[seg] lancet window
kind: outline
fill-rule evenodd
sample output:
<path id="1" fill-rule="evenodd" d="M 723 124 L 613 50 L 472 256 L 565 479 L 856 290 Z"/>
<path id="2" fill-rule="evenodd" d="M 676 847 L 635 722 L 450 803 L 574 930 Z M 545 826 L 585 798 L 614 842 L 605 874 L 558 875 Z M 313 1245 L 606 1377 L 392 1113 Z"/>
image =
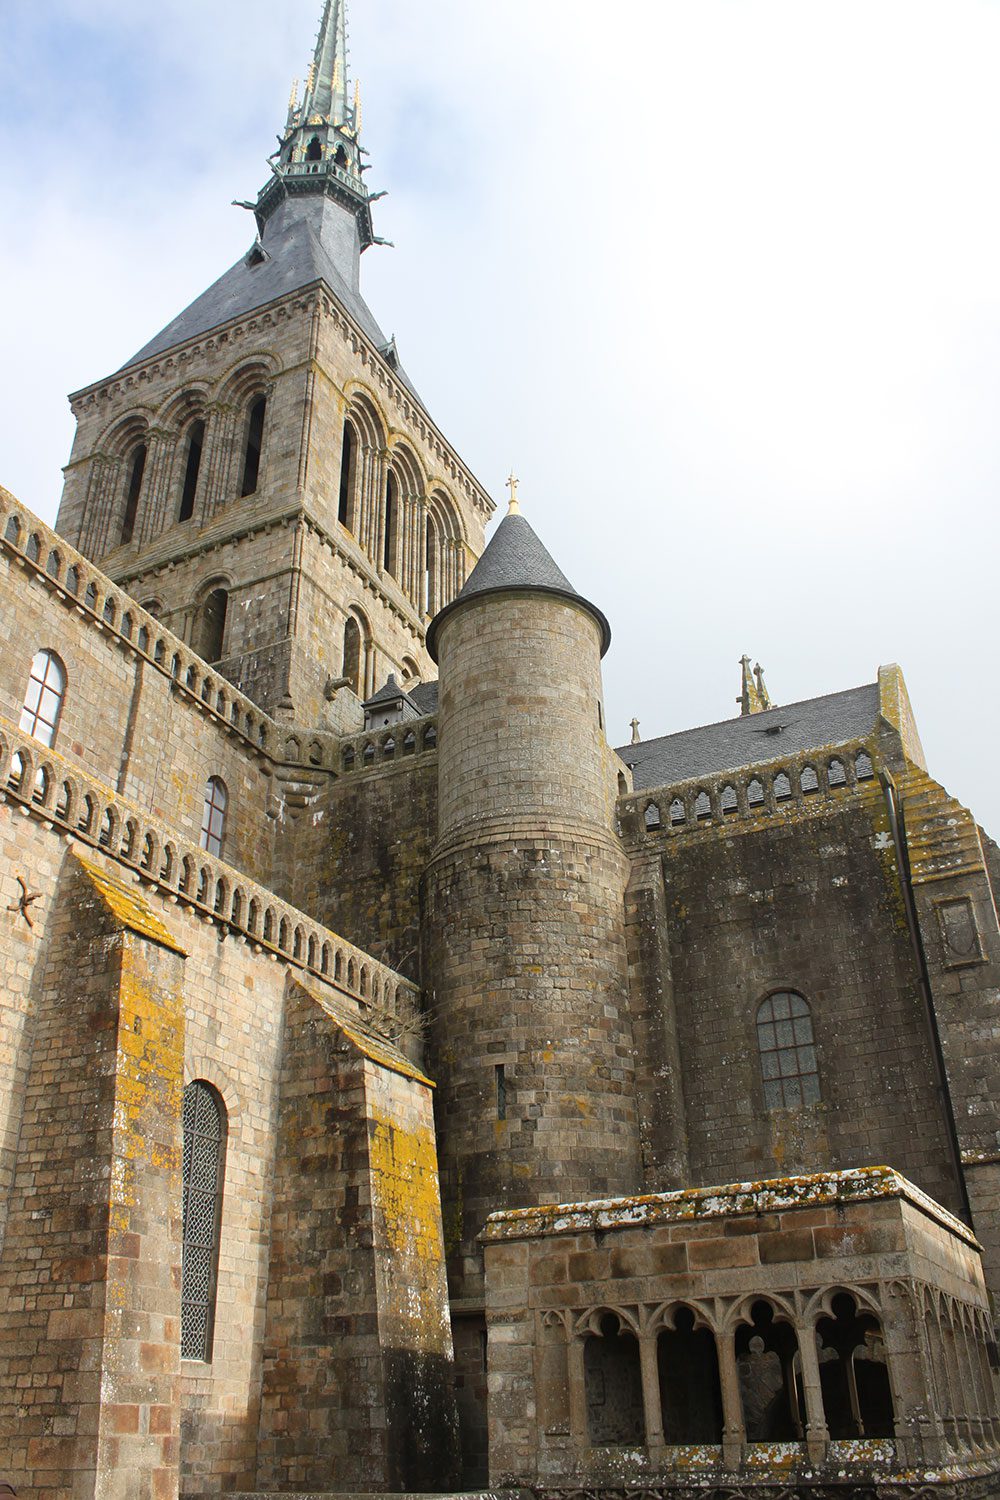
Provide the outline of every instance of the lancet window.
<path id="1" fill-rule="evenodd" d="M 214 1328 L 226 1137 L 226 1109 L 218 1092 L 203 1080 L 195 1080 L 185 1088 L 183 1098 L 183 1228 L 181 1320 L 181 1357 L 205 1361 L 211 1360 Z"/>

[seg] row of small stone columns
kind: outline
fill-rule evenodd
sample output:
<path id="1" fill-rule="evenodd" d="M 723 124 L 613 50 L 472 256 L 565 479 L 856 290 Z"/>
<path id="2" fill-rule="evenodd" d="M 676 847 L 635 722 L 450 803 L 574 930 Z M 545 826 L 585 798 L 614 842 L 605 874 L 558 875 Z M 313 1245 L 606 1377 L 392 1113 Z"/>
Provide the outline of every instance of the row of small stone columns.
<path id="1" fill-rule="evenodd" d="M 133 536 L 142 545 L 153 539 L 175 521 L 181 495 L 185 441 L 193 421 L 204 420 L 206 425 L 193 517 L 202 524 L 229 499 L 235 498 L 240 482 L 243 455 L 239 429 L 247 408 L 217 403 L 196 411 L 181 429 L 152 427 L 138 434 L 127 452 L 119 456 L 95 455 L 91 462 L 84 531 L 79 544 L 82 551 L 97 558 L 119 546 L 125 515 L 132 456 L 139 444 L 145 444 L 147 452 Z"/>
<path id="2" fill-rule="evenodd" d="M 937 1405 L 925 1330 L 917 1323 L 882 1331 L 895 1409 L 895 1436 L 901 1462 L 944 1462 L 948 1445 L 953 1451 L 995 1452 L 1000 1441 L 1000 1417 L 990 1405 L 984 1378 L 985 1349 L 965 1346 L 967 1381 L 960 1380 L 956 1350 L 947 1359 L 948 1340 L 940 1341 L 948 1370 L 950 1406 L 953 1412 L 966 1411 L 964 1417 L 941 1417 Z M 794 1322 L 800 1364 L 799 1378 L 805 1411 L 804 1440 L 810 1463 L 823 1463 L 831 1439 L 824 1408 L 815 1327 Z M 747 1442 L 734 1334 L 714 1332 L 723 1412 L 722 1450 L 725 1466 L 733 1470 L 741 1465 Z M 661 1327 L 638 1336 L 646 1446 L 653 1462 L 665 1451 L 658 1356 L 658 1339 Z M 585 1336 L 571 1336 L 566 1345 L 570 1434 L 578 1452 L 590 1446 L 585 1364 Z M 784 1369 L 786 1384 L 790 1384 L 792 1371 Z"/>
<path id="3" fill-rule="evenodd" d="M 428 520 L 434 526 L 426 496 L 404 489 L 405 477 L 399 468 L 392 469 L 397 483 L 396 501 L 397 505 L 395 551 L 391 569 L 385 570 L 386 498 L 391 456 L 389 451 L 360 442 L 356 461 L 355 492 L 352 498 L 353 518 L 349 510 L 348 523 L 365 552 L 381 572 L 388 572 L 419 611 L 432 615 L 455 596 L 464 581 L 460 576 L 463 549 L 457 540 L 436 535 L 436 556 L 427 556 Z M 424 581 L 429 572 L 429 588 L 425 599 Z"/>

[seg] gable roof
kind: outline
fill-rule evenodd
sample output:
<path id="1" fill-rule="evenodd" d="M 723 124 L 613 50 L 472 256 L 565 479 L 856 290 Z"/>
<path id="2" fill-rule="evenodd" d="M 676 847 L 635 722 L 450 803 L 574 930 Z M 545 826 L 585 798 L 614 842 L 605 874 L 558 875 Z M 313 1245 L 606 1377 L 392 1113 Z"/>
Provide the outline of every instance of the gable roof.
<path id="1" fill-rule="evenodd" d="M 881 708 L 877 682 L 855 688 L 617 748 L 617 754 L 632 767 L 636 790 L 705 777 L 868 736 L 874 728 Z"/>

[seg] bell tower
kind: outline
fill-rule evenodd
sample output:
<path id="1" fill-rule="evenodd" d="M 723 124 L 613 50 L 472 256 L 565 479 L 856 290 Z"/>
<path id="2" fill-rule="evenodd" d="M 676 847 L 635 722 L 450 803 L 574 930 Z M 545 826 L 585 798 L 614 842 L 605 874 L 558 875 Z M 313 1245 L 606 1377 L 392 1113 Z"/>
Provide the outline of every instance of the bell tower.
<path id="1" fill-rule="evenodd" d="M 372 224 L 373 195 L 366 186 L 359 88 L 348 79 L 346 0 L 326 0 L 302 98 L 295 86 L 268 179 L 254 201 L 239 204 L 253 213 L 257 234 L 244 256 L 114 373 L 70 397 L 78 425 L 58 519 L 59 530 L 264 708 L 303 723 L 341 730 L 362 726 L 360 703 L 392 674 L 406 687 L 433 673 L 424 637 L 430 618 L 456 596 L 480 553 L 493 502 L 435 424 L 361 293 L 360 256 L 379 241 Z"/>

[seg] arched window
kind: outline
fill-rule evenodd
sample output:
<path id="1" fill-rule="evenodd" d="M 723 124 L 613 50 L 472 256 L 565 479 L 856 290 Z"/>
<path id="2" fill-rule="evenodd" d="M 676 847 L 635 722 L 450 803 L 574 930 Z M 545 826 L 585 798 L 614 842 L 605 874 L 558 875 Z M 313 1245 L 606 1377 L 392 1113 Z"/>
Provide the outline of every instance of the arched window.
<path id="1" fill-rule="evenodd" d="M 140 444 L 134 449 L 130 460 L 128 485 L 126 495 L 126 504 L 121 536 L 121 544 L 130 542 L 133 536 L 141 489 L 147 457 L 147 448 L 145 444 Z"/>
<path id="2" fill-rule="evenodd" d="M 206 662 L 213 663 L 222 659 L 228 604 L 228 595 L 225 588 L 219 587 L 212 590 L 205 598 L 201 605 L 193 634 L 192 647 Z"/>
<path id="3" fill-rule="evenodd" d="M 46 747 L 51 747 L 54 742 L 65 694 L 66 674 L 62 661 L 54 652 L 40 649 L 33 658 L 28 685 L 19 725 L 22 731 L 31 735 Z"/>
<path id="4" fill-rule="evenodd" d="M 204 421 L 199 419 L 192 423 L 188 432 L 184 479 L 178 520 L 182 522 L 191 518 L 193 514 L 203 449 L 206 426 Z"/>
<path id="5" fill-rule="evenodd" d="M 186 1086 L 183 1096 L 183 1213 L 181 1357 L 206 1361 L 211 1360 L 216 1291 L 226 1136 L 226 1110 L 220 1095 L 208 1084 L 198 1079 Z"/>
<path id="6" fill-rule="evenodd" d="M 338 519 L 345 527 L 349 526 L 350 500 L 353 487 L 357 438 L 353 427 L 350 422 L 345 422 L 343 437 L 339 495 Z"/>
<path id="7" fill-rule="evenodd" d="M 592 1445 L 643 1444 L 646 1437 L 639 1346 L 633 1331 L 614 1312 L 607 1312 L 600 1319 L 600 1333 L 587 1336 L 584 1346 L 584 1367 L 589 1439 Z"/>
<path id="8" fill-rule="evenodd" d="M 383 551 L 383 567 L 386 572 L 396 575 L 398 554 L 398 487 L 395 474 L 390 470 L 387 476 L 385 500 L 385 521 Z"/>
<path id="9" fill-rule="evenodd" d="M 349 684 L 357 695 L 361 696 L 361 672 L 362 642 L 360 626 L 352 615 L 345 624 L 344 635 L 342 676 Z"/>
<path id="10" fill-rule="evenodd" d="M 249 410 L 241 492 L 242 498 L 256 492 L 258 485 L 264 426 L 267 403 L 267 396 L 261 395 L 254 401 Z"/>
<path id="11" fill-rule="evenodd" d="M 306 150 L 305 159 L 310 162 L 317 162 L 321 160 L 323 155 L 322 146 L 318 137 L 314 135 L 310 141 Z"/>
<path id="12" fill-rule="evenodd" d="M 206 786 L 201 835 L 201 847 L 214 856 L 221 858 L 224 838 L 228 797 L 226 785 L 219 777 L 211 776 Z"/>
<path id="13" fill-rule="evenodd" d="M 821 1382 L 824 1410 L 831 1438 L 841 1440 L 892 1437 L 894 1432 L 894 1411 L 881 1326 L 874 1314 L 859 1311 L 856 1299 L 844 1291 L 832 1297 L 832 1316 L 820 1318 L 817 1324 Z"/>
<path id="14" fill-rule="evenodd" d="M 737 1328 L 734 1340 L 746 1436 L 749 1443 L 802 1441 L 805 1429 L 804 1402 L 799 1375 L 800 1359 L 796 1334 L 790 1324 L 778 1317 L 772 1304 L 762 1299 L 753 1304 L 749 1314 L 750 1320 Z"/>
<path id="15" fill-rule="evenodd" d="M 758 1008 L 756 1024 L 765 1102 L 767 1108 L 793 1108 L 820 1102 L 820 1088 L 810 1008 L 804 997 L 795 992 L 778 992 L 767 997 Z"/>

